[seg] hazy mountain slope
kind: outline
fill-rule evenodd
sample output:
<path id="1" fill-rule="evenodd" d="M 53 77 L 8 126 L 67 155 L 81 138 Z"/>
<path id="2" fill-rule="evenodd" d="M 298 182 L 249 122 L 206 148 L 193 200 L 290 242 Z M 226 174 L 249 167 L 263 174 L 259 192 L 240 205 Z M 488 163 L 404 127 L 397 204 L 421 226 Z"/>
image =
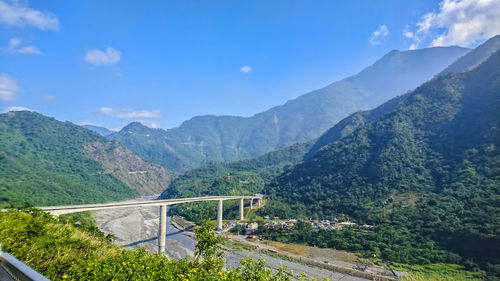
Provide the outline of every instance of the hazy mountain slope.
<path id="1" fill-rule="evenodd" d="M 0 182 L 0 204 L 12 203 L 19 204 L 26 202 L 37 205 L 85 203 L 112 201 L 132 197 L 145 191 L 149 192 L 155 188 L 159 190 L 155 185 L 159 180 L 155 178 L 141 181 L 149 187 L 133 188 L 138 186 L 133 184 L 128 185 L 120 180 L 124 168 L 121 164 L 125 161 L 136 160 L 127 149 L 117 143 L 113 143 L 91 131 L 68 122 L 61 122 L 34 112 L 19 111 L 0 114 Z M 165 175 L 162 179 L 167 180 L 169 173 L 159 167 L 154 166 L 159 175 Z M 108 163 L 107 159 L 116 159 L 112 163 Z M 84 146 L 85 147 L 92 158 L 85 153 Z M 152 166 L 141 161 L 144 166 Z M 149 186 L 149 182 L 155 183 Z"/>
<path id="2" fill-rule="evenodd" d="M 349 134 L 359 127 L 365 124 L 379 119 L 389 112 L 393 110 L 396 105 L 409 96 L 407 95 L 403 95 L 395 98 L 370 111 L 359 111 L 344 119 L 328 130 L 322 135 L 312 147 L 305 157 L 308 158 L 315 154 L 320 148 Z M 458 59 L 438 75 L 443 75 L 452 72 L 461 72 L 466 70 L 470 70 L 477 66 L 491 55 L 500 49 L 500 36 L 497 36 L 490 39 Z"/>
<path id="3" fill-rule="evenodd" d="M 270 151 L 296 143 L 314 139 L 341 119 L 360 109 L 370 109 L 395 96 L 414 88 L 432 77 L 456 59 L 470 50 L 452 46 L 409 51 L 392 51 L 373 64 L 357 74 L 323 88 L 301 96 L 282 105 L 248 118 L 228 116 L 199 116 L 186 121 L 180 127 L 167 130 L 150 129 L 134 124 L 126 127 L 119 132 L 108 137 L 121 142 L 133 151 L 146 158 L 175 171 L 182 171 L 212 162 L 231 161 L 258 156 Z"/>
<path id="4" fill-rule="evenodd" d="M 345 118 L 328 130 L 317 139 L 304 157 L 305 160 L 311 157 L 320 149 L 324 146 L 340 139 L 350 134 L 360 127 L 371 122 L 378 120 L 384 116 L 387 113 L 391 112 L 400 102 L 408 97 L 408 95 L 403 95 L 394 98 L 372 110 L 366 111 L 359 111 Z"/>
<path id="5" fill-rule="evenodd" d="M 106 128 L 98 126 L 92 125 L 83 125 L 81 126 L 87 129 L 91 130 L 101 135 L 102 136 L 107 136 L 113 133 L 115 133 L 114 132 Z"/>
<path id="6" fill-rule="evenodd" d="M 336 213 L 343 212 L 363 221 L 379 225 L 378 230 L 396 231 L 380 236 L 394 235 L 398 241 L 408 241 L 407 248 L 395 249 L 392 245 L 386 255 L 391 256 L 399 251 L 401 259 L 411 257 L 422 262 L 437 261 L 452 261 L 454 256 L 434 256 L 431 249 L 442 248 L 485 265 L 489 263 L 498 264 L 500 216 L 500 66 L 500 50 L 485 62 L 469 72 L 444 75 L 424 84 L 409 94 L 381 119 L 361 126 L 349 135 L 325 146 L 309 159 L 280 176 L 267 188 L 266 193 L 293 206 L 285 209 L 276 204 L 263 211 L 270 213 L 288 211 L 291 216 L 294 210 L 304 211 L 309 215 L 324 217 Z M 359 240 L 363 247 L 368 242 Z"/>
<path id="7" fill-rule="evenodd" d="M 458 59 L 440 73 L 441 74 L 445 74 L 453 72 L 459 72 L 469 70 L 477 66 L 481 63 L 485 61 L 488 57 L 497 51 L 500 47 L 500 35 L 491 38 L 473 50 L 462 57 Z"/>

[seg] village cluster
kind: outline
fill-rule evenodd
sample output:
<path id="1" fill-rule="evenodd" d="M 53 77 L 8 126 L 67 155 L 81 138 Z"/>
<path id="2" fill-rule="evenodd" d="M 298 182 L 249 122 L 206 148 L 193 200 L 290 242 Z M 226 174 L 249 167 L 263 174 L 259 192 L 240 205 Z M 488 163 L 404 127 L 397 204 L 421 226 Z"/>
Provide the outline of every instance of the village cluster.
<path id="1" fill-rule="evenodd" d="M 349 221 L 341 221 L 336 218 L 331 219 L 333 220 L 318 220 L 310 219 L 302 220 L 306 223 L 309 223 L 315 229 L 320 229 L 335 230 L 339 229 L 343 227 L 353 226 L 357 226 L 357 224 Z M 280 227 L 290 229 L 299 221 L 296 219 L 280 220 L 278 216 L 271 219 L 268 215 L 263 218 L 267 221 L 263 226 L 270 227 Z"/>
<path id="2" fill-rule="evenodd" d="M 346 227 L 358 226 L 358 224 L 350 221 L 345 217 L 339 218 L 333 217 L 330 219 L 322 220 L 308 219 L 304 220 L 300 220 L 311 225 L 314 229 L 337 230 Z M 299 220 L 296 219 L 281 219 L 278 217 L 274 217 L 264 216 L 265 223 L 262 225 L 265 227 L 272 228 L 276 228 L 278 227 L 286 229 L 292 229 L 293 227 Z M 232 228 L 236 227 L 239 232 L 244 230 L 245 231 L 242 233 L 251 234 L 258 230 L 259 226 L 257 222 L 245 223 L 239 223 L 230 221 L 224 226 L 227 228 Z M 364 224 L 360 227 L 370 228 L 374 226 Z"/>

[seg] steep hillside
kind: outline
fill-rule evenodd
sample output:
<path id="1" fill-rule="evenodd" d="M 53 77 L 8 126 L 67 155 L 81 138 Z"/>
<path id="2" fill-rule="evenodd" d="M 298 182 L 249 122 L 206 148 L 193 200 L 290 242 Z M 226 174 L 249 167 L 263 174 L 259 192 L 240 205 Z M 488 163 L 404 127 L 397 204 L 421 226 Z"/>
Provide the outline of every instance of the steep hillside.
<path id="1" fill-rule="evenodd" d="M 312 140 L 346 116 L 360 109 L 370 109 L 396 96 L 414 88 L 432 77 L 470 49 L 455 47 L 440 47 L 409 51 L 392 51 L 373 64 L 357 74 L 307 94 L 301 96 L 282 105 L 248 118 L 229 116 L 199 116 L 184 122 L 180 127 L 167 130 L 152 129 L 133 123 L 109 137 L 122 143 L 136 153 L 171 170 L 180 172 L 213 162 L 231 161 L 254 157 L 296 143 Z"/>
<path id="2" fill-rule="evenodd" d="M 360 126 L 351 133 L 323 147 L 310 158 L 277 178 L 265 191 L 278 201 L 262 212 L 284 216 L 300 215 L 293 210 L 303 211 L 310 216 L 324 217 L 334 214 L 345 213 L 360 221 L 376 225 L 376 234 L 370 238 L 361 235 L 355 242 L 362 247 L 370 248 L 374 245 L 384 245 L 383 256 L 392 260 L 406 262 L 430 262 L 468 260 L 472 265 L 476 262 L 494 271 L 497 266 L 487 264 L 499 264 L 500 238 L 497 231 L 500 227 L 500 152 L 500 50 L 482 64 L 468 72 L 440 76 L 424 84 L 391 105 L 393 109 L 378 120 Z M 434 250 L 445 249 L 449 254 L 439 253 Z"/>
<path id="3" fill-rule="evenodd" d="M 83 149 L 86 154 L 93 159 L 101 164 L 105 168 L 105 172 L 113 175 L 129 186 L 138 191 L 140 195 L 154 195 L 159 194 L 168 188 L 170 181 L 177 175 L 156 164 L 149 163 L 145 161 L 140 157 L 116 142 L 97 142 L 90 142 L 85 144 Z"/>
<path id="4" fill-rule="evenodd" d="M 34 205 L 88 203 L 118 200 L 135 196 L 144 193 L 157 192 L 169 183 L 159 186 L 158 182 L 162 180 L 168 180 L 170 174 L 161 168 L 145 163 L 119 144 L 110 142 L 104 138 L 93 132 L 68 122 L 61 122 L 34 112 L 20 111 L 0 114 L 0 183 L 0 204 L 23 204 L 27 202 Z M 123 174 L 126 168 L 136 168 L 134 163 L 122 164 L 126 161 L 139 160 L 137 169 L 144 166 L 154 167 L 155 173 L 150 179 L 144 179 L 147 175 L 141 175 L 143 178 L 134 183 L 134 179 Z M 147 187 L 138 188 L 138 183 L 144 183 Z M 159 179 L 154 177 L 158 175 L 164 175 Z"/>
<path id="5" fill-rule="evenodd" d="M 500 47 L 500 34 L 491 38 L 472 51 L 468 53 L 454 62 L 441 72 L 440 74 L 446 74 L 454 72 L 458 72 L 470 70 L 486 60 L 489 56 L 496 52 Z"/>

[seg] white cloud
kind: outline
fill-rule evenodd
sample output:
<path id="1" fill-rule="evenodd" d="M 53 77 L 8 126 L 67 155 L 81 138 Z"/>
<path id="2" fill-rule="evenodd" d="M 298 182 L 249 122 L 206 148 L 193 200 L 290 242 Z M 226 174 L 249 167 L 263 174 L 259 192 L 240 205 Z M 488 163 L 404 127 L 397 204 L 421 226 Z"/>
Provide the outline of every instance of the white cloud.
<path id="1" fill-rule="evenodd" d="M 0 73 L 0 102 L 7 102 L 13 100 L 18 90 L 17 81 L 6 73 Z"/>
<path id="2" fill-rule="evenodd" d="M 161 116 L 161 111 L 159 110 L 150 110 L 152 111 L 145 110 L 141 110 L 137 111 L 130 108 L 119 109 L 115 109 L 107 107 L 102 107 L 96 112 L 99 114 L 106 116 L 113 117 L 121 119 L 149 119 L 160 118 Z"/>
<path id="3" fill-rule="evenodd" d="M 381 44 L 382 40 L 388 36 L 390 32 L 386 25 L 381 25 L 378 29 L 373 32 L 371 38 L 370 36 L 369 43 L 373 46 L 375 46 Z"/>
<path id="4" fill-rule="evenodd" d="M 407 38 L 412 40 L 414 42 L 409 46 L 409 50 L 413 50 L 416 49 L 420 41 L 420 40 L 415 34 L 415 33 L 409 30 L 409 27 L 410 26 L 406 25 L 404 30 L 403 31 L 403 35 Z"/>
<path id="5" fill-rule="evenodd" d="M 416 30 L 413 34 L 413 37 L 409 37 L 404 34 L 408 38 L 413 40 L 410 48 L 416 48 L 424 39 L 429 46 L 447 46 L 451 45 L 468 46 L 472 46 L 482 41 L 500 33 L 500 0 L 445 0 L 439 3 L 439 11 L 428 13 L 422 16 L 420 21 L 416 23 Z"/>
<path id="6" fill-rule="evenodd" d="M 250 66 L 244 66 L 242 67 L 238 70 L 242 73 L 246 74 L 252 72 L 253 68 Z"/>
<path id="7" fill-rule="evenodd" d="M 12 111 L 34 111 L 34 110 L 21 106 L 12 106 L 7 108 L 1 113 L 6 113 Z"/>
<path id="8" fill-rule="evenodd" d="M 100 66 L 105 65 L 115 64 L 119 62 L 121 57 L 121 52 L 111 47 L 107 47 L 105 51 L 102 51 L 98 49 L 94 49 L 87 52 L 85 59 L 88 63 Z"/>
<path id="9" fill-rule="evenodd" d="M 18 38 L 13 38 L 9 40 L 9 44 L 7 48 L 6 48 L 4 52 L 13 54 L 17 53 L 24 54 L 41 54 L 41 51 L 35 46 L 21 46 L 22 44 L 21 40 Z"/>
<path id="10" fill-rule="evenodd" d="M 32 9 L 25 4 L 14 0 L 9 2 L 0 0 L 0 22 L 10 25 L 20 27 L 28 26 L 32 26 L 41 30 L 57 30 L 59 27 L 59 20 L 53 14 Z"/>
<path id="11" fill-rule="evenodd" d="M 9 40 L 9 47 L 7 48 L 11 49 L 14 49 L 18 47 L 21 43 L 21 40 L 17 38 L 13 38 Z"/>
<path id="12" fill-rule="evenodd" d="M 46 95 L 48 96 L 44 96 L 43 95 L 42 100 L 46 102 L 50 102 L 54 101 L 56 97 L 53 95 Z"/>

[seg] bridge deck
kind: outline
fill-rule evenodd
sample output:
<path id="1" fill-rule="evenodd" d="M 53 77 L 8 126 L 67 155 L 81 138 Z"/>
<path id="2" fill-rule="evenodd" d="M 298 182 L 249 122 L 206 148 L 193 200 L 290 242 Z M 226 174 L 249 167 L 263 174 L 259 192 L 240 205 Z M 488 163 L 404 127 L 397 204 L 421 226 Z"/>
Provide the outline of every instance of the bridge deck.
<path id="1" fill-rule="evenodd" d="M 186 198 L 172 199 L 160 200 L 138 201 L 116 202 L 101 204 L 70 205 L 62 206 L 54 206 L 40 207 L 40 209 L 51 213 L 55 215 L 59 215 L 86 211 L 99 210 L 128 207 L 149 206 L 159 206 L 172 205 L 191 202 L 208 201 L 230 200 L 241 199 L 262 199 L 262 195 L 254 195 L 252 196 L 210 196 L 200 197 Z"/>

